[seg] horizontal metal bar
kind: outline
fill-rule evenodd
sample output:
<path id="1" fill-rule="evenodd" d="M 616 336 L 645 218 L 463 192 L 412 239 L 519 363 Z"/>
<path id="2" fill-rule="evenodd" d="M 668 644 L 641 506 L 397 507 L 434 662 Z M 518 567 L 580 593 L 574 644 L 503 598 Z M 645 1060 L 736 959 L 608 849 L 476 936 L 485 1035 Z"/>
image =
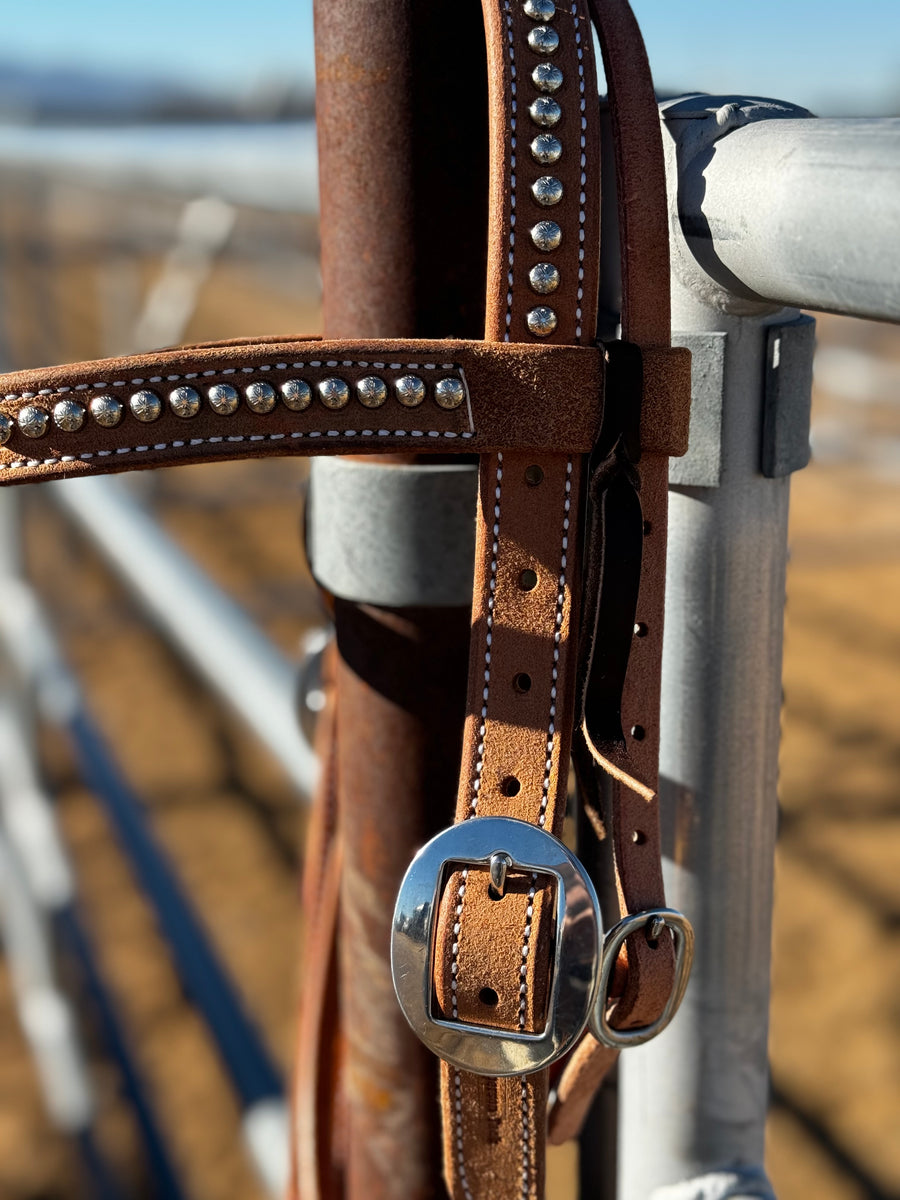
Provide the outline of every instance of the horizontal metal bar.
<path id="1" fill-rule="evenodd" d="M 51 496 L 89 537 L 140 603 L 145 612 L 187 662 L 270 750 L 305 799 L 312 795 L 318 770 L 315 755 L 299 729 L 296 669 L 233 601 L 174 543 L 124 486 L 107 478 L 73 480 L 48 485 Z"/>
<path id="2" fill-rule="evenodd" d="M 723 291 L 750 301 L 892 321 L 900 320 L 900 119 L 817 120 L 789 105 L 749 98 L 695 96 L 663 105 L 664 125 L 679 143 L 678 221 L 691 252 L 704 273 Z"/>

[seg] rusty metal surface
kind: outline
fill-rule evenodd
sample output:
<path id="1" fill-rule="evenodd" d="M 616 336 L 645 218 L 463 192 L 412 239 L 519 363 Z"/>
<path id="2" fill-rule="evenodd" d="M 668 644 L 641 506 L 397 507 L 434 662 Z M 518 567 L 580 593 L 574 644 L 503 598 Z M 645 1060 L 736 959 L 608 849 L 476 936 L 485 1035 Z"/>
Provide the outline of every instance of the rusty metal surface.
<path id="1" fill-rule="evenodd" d="M 325 336 L 483 336 L 487 203 L 486 70 L 482 17 L 479 0 L 424 5 L 394 0 L 375 6 L 352 0 L 319 0 L 315 8 Z M 461 748 L 469 633 L 469 609 L 389 609 L 337 600 L 334 607 L 337 642 L 338 795 L 344 860 L 340 918 L 340 993 L 346 1044 L 346 1194 L 349 1200 L 424 1200 L 441 1195 L 436 1062 L 411 1035 L 393 996 L 388 957 L 390 924 L 397 887 L 411 856 L 429 835 L 451 821 Z M 447 54 L 447 31 L 452 31 L 453 54 Z"/>

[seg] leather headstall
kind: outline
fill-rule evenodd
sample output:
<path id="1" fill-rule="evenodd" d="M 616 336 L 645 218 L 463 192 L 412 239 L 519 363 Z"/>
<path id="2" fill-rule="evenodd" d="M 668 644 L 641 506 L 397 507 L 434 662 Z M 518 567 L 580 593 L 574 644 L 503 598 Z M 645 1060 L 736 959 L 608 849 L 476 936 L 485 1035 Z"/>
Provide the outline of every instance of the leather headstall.
<path id="1" fill-rule="evenodd" d="M 412 865 L 398 902 L 393 951 L 397 995 L 417 1033 L 440 1054 L 445 1176 L 452 1200 L 540 1200 L 544 1191 L 544 1142 L 576 1135 L 598 1084 L 622 1045 L 645 1039 L 669 1019 L 683 989 L 692 935 L 681 917 L 664 907 L 658 812 L 659 697 L 665 568 L 668 456 L 685 453 L 690 391 L 689 355 L 670 346 L 667 212 L 658 113 L 640 33 L 625 0 L 483 0 L 488 61 L 490 176 L 486 321 L 483 341 L 270 339 L 190 346 L 131 357 L 21 372 L 0 377 L 0 484 L 262 455 L 437 453 L 481 456 L 467 712 L 454 828 L 437 837 Z M 620 343 L 598 345 L 600 141 L 591 19 L 599 33 L 609 89 L 620 211 L 623 299 Z M 562 844 L 570 755 L 575 761 L 581 801 L 612 853 L 622 920 L 602 939 L 594 886 Z M 305 884 L 308 903 L 336 907 L 341 858 L 333 844 L 333 785 L 326 770 L 326 806 L 314 830 L 319 864 Z M 328 936 L 315 942 L 316 1014 L 305 1026 L 319 1031 L 334 1000 L 334 948 Z M 326 1140 L 318 1130 L 296 1172 L 304 1200 L 321 1194 L 315 1160 Z M 324 1088 L 316 1045 L 305 1045 L 300 1066 L 313 1093 Z"/>

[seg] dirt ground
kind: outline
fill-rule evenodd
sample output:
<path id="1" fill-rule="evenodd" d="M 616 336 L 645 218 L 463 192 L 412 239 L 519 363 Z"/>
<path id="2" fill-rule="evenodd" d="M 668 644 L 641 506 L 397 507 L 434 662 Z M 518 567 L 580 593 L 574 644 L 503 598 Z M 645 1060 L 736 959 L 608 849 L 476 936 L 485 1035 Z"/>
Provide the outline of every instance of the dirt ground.
<path id="1" fill-rule="evenodd" d="M 819 429 L 820 458 L 793 480 L 780 796 L 782 819 L 777 868 L 771 1040 L 773 1100 L 769 1132 L 769 1166 L 780 1200 L 851 1200 L 900 1196 L 900 802 L 900 460 L 888 452 L 900 444 L 900 392 L 848 401 L 831 371 L 816 387 L 814 432 Z M 94 553 L 44 499 L 32 493 L 27 502 L 28 568 L 53 614 L 96 718 L 114 748 L 279 1064 L 289 1070 L 298 982 L 294 969 L 298 947 L 297 866 L 303 819 L 290 788 L 267 757 L 217 705 L 151 630 Z M 62 745 L 45 737 L 48 774 L 76 864 L 83 909 L 192 1200 L 262 1200 L 240 1147 L 237 1112 L 208 1036 L 183 994 L 153 920 L 97 806 L 78 781 Z M 271 460 L 161 471 L 139 484 L 169 530 L 291 657 L 320 612 L 300 550 L 304 465 Z M 193 339 L 286 329 L 315 331 L 318 315 L 308 289 L 293 283 L 283 247 L 303 232 L 284 217 L 275 234 L 255 214 L 244 214 L 234 246 L 205 286 L 187 336 Z M 5 965 L 0 957 L 0 1200 L 79 1200 L 86 1196 L 74 1149 L 50 1129 L 15 1017 Z M 98 316 L 96 275 L 89 248 L 59 259 L 52 300 L 62 353 L 37 345 L 26 321 L 18 335 L 15 363 L 92 356 L 109 337 Z M 140 1157 L 114 1071 L 98 1057 L 94 1065 L 105 1146 L 140 1195 Z M 900 365 L 900 331 L 828 318 L 819 325 L 822 343 Z M 55 229 L 64 205 L 45 199 L 46 227 Z M 171 214 L 156 215 L 162 241 Z M 29 259 L 17 267 L 23 278 L 36 269 Z"/>

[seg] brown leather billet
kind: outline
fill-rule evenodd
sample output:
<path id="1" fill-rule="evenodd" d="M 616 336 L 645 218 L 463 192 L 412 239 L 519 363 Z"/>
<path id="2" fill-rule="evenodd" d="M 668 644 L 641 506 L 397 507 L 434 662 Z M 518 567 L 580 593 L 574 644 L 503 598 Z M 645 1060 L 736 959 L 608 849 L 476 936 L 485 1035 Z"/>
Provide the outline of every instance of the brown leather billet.
<path id="1" fill-rule="evenodd" d="M 575 678 L 582 457 L 548 453 L 530 459 L 508 447 L 481 463 L 468 703 L 456 821 L 494 815 L 519 817 L 559 835 L 564 817 Z M 594 342 L 599 278 L 599 123 L 591 28 L 584 2 L 559 3 L 550 22 L 522 0 L 484 0 L 489 89 L 490 184 L 486 340 L 537 341 L 528 317 L 546 303 L 556 322 L 547 339 L 576 346 Z M 513 877 L 501 902 L 490 899 L 487 873 L 474 869 L 452 876 L 440 906 L 435 951 L 435 999 L 447 1016 L 519 1032 L 542 1026 L 546 1016 L 554 890 L 545 879 Z M 541 1200 L 544 1192 L 544 1151 L 549 1071 L 513 1078 L 489 1079 L 441 1064 L 445 1177 L 453 1200 Z M 542 263 L 558 271 L 558 284 L 546 297 L 535 293 L 532 274 Z M 556 184 L 556 202 L 541 205 L 542 191 Z M 556 245 L 549 249 L 541 233 L 551 223 Z M 559 71 L 549 95 L 541 79 Z M 552 165 L 540 160 L 549 137 Z"/>

